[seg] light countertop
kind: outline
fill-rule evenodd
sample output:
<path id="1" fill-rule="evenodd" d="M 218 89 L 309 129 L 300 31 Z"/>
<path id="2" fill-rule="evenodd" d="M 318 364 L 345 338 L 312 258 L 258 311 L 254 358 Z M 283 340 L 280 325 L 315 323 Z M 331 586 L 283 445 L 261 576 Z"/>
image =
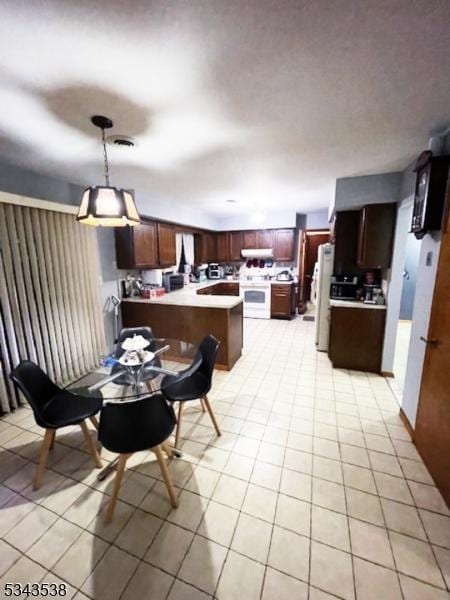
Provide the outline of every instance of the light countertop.
<path id="1" fill-rule="evenodd" d="M 340 300 L 330 299 L 330 307 L 356 308 L 367 309 L 371 309 L 386 310 L 386 305 L 370 304 L 365 303 L 361 301 L 355 300 Z"/>

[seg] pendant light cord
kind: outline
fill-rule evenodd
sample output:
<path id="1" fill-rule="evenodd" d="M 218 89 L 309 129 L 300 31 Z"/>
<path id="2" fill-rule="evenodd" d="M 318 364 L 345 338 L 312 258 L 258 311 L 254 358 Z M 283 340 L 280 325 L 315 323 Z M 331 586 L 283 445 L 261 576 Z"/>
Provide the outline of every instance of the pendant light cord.
<path id="1" fill-rule="evenodd" d="M 104 161 L 104 170 L 106 186 L 109 187 L 110 185 L 109 172 L 109 168 L 107 152 L 106 145 L 105 134 L 105 130 L 106 129 L 102 128 L 102 141 L 103 145 Z"/>

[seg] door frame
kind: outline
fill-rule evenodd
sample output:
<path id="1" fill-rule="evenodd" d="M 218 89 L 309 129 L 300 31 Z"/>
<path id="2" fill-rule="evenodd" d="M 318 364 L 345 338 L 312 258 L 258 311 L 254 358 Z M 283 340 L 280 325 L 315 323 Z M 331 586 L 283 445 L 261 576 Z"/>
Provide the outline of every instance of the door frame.
<path id="1" fill-rule="evenodd" d="M 304 286 L 304 277 L 306 254 L 306 246 L 307 238 L 316 235 L 322 235 L 326 234 L 331 235 L 331 230 L 324 228 L 318 228 L 314 229 L 304 229 L 299 231 L 298 258 L 298 285 L 297 300 L 296 298 L 298 313 L 302 314 L 306 311 L 307 305 L 307 300 L 305 303 L 303 298 Z"/>

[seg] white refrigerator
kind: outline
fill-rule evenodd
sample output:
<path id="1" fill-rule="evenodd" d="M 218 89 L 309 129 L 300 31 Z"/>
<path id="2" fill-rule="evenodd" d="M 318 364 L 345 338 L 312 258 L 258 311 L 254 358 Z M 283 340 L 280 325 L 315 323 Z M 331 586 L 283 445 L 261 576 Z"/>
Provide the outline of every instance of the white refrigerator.
<path id="1" fill-rule="evenodd" d="M 318 247 L 318 261 L 317 284 L 316 307 L 316 316 L 315 321 L 316 325 L 315 338 L 315 342 L 319 351 L 327 351 L 329 342 L 330 318 L 330 292 L 331 278 L 333 273 L 334 255 L 334 244 L 326 243 Z"/>

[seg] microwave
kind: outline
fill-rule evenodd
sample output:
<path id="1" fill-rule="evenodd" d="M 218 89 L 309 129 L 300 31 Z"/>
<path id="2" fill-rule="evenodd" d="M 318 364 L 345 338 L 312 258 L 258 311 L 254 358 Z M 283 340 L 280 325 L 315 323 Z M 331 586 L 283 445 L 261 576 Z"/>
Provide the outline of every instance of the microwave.
<path id="1" fill-rule="evenodd" d="M 331 280 L 330 291 L 330 299 L 351 300 L 356 300 L 359 286 L 358 285 L 358 278 L 351 276 L 332 276 Z"/>
<path id="2" fill-rule="evenodd" d="M 184 274 L 174 274 L 170 273 L 163 275 L 163 287 L 167 293 L 175 291 L 184 288 Z"/>

